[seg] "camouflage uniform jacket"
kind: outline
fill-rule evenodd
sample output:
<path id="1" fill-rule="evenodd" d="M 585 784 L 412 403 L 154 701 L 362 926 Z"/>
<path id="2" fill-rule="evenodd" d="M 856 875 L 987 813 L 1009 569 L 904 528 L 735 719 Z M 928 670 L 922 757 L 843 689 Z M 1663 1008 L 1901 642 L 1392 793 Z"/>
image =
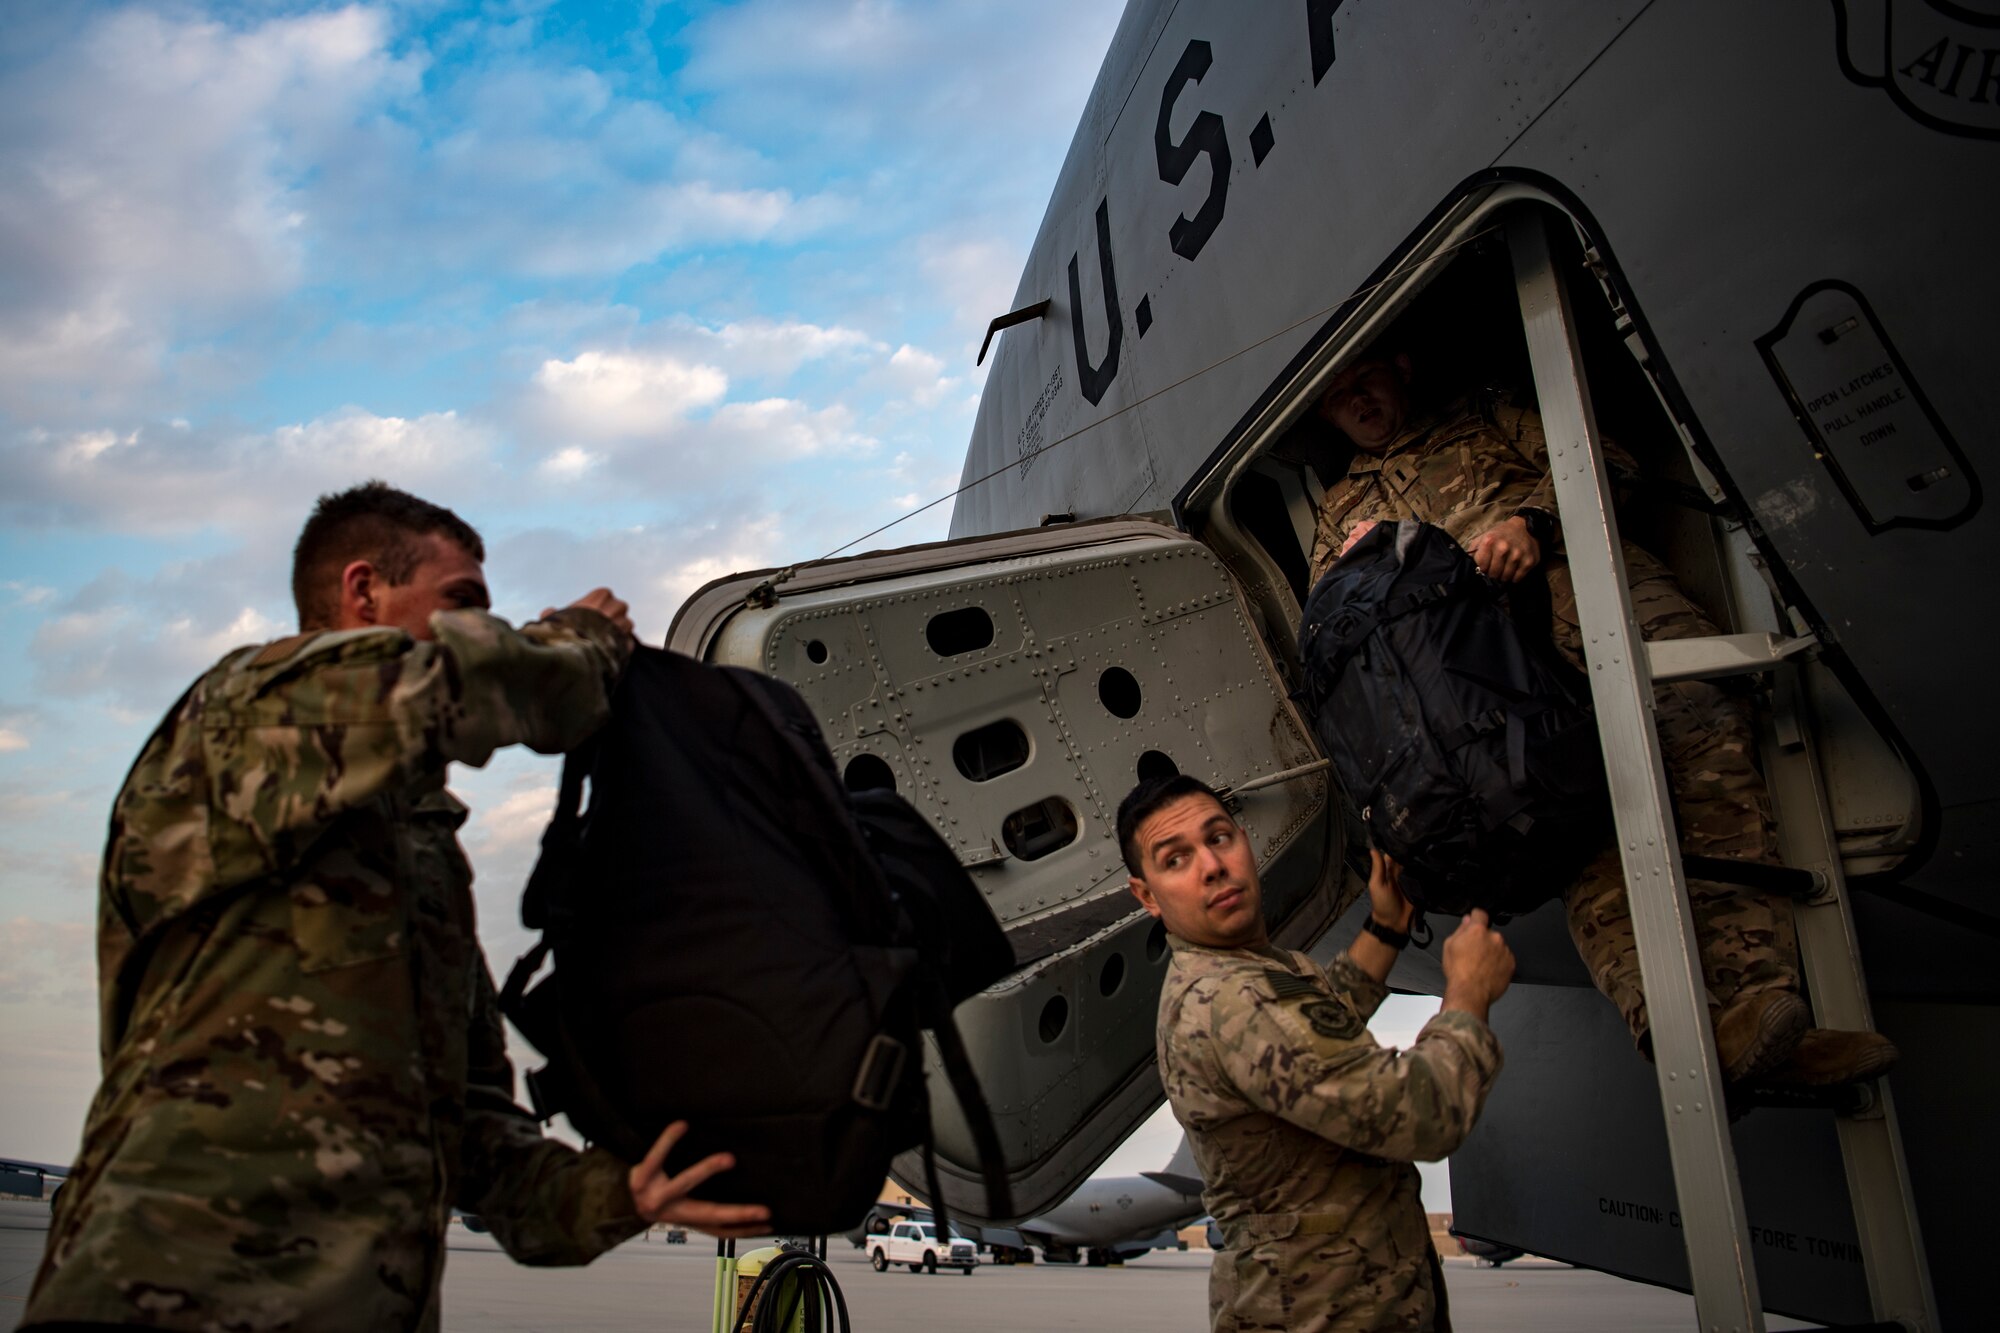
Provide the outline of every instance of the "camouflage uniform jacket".
<path id="1" fill-rule="evenodd" d="M 1310 567 L 1314 583 L 1336 559 L 1349 534 L 1362 522 L 1413 519 L 1441 526 L 1468 550 L 1476 539 L 1526 508 L 1558 513 L 1540 416 L 1504 401 L 1460 401 L 1435 414 L 1417 418 L 1379 453 L 1356 451 L 1345 477 L 1328 491 L 1318 517 Z M 1623 449 L 1606 441 L 1606 460 L 1614 476 L 1636 474 L 1637 466 Z M 1649 571 L 1657 562 L 1642 554 Z"/>
<path id="2" fill-rule="evenodd" d="M 1210 1275 L 1210 1310 L 1216 1333 L 1256 1330 L 1425 1330 L 1436 1324 L 1437 1278 L 1414 1160 L 1438 1160 L 1457 1148 L 1471 1128 L 1502 1063 L 1498 1042 L 1484 1023 L 1461 1011 L 1440 1012 L 1405 1052 L 1378 1047 L 1365 1025 L 1388 992 L 1343 954 L 1324 970 L 1302 954 L 1273 948 L 1216 950 L 1176 940 L 1159 1010 L 1158 1054 L 1167 1096 L 1193 1147 L 1206 1186 L 1204 1200 L 1225 1238 Z"/>
<path id="3" fill-rule="evenodd" d="M 437 614 L 430 643 L 391 629 L 319 633 L 232 652 L 193 685 L 148 741 L 115 804 L 101 882 L 99 942 L 103 1079 L 89 1113 L 81 1156 L 61 1196 L 24 1323 L 75 1321 L 207 1330 L 436 1329 L 445 1232 L 454 1205 L 479 1214 L 516 1259 L 541 1264 L 583 1263 L 639 1230 L 621 1161 L 547 1140 L 511 1099 L 512 1079 L 492 985 L 475 933 L 470 870 L 455 837 L 467 811 L 443 786 L 449 760 L 482 765 L 497 747 L 521 742 L 546 753 L 574 746 L 602 723 L 627 641 L 601 615 L 573 608 L 518 631 L 478 610 Z"/>

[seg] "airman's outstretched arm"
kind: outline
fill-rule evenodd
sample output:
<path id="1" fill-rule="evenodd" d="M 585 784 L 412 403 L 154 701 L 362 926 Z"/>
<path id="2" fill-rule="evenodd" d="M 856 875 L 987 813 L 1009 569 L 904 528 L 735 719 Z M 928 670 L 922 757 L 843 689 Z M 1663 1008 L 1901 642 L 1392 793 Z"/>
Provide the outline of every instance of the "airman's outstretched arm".
<path id="1" fill-rule="evenodd" d="M 1282 1001 L 1260 997 L 1215 1005 L 1215 1050 L 1230 1081 L 1257 1107 L 1329 1141 L 1379 1157 L 1407 1161 L 1439 1160 L 1457 1149 L 1471 1129 L 1502 1063 L 1498 1042 L 1483 1022 L 1464 1011 L 1447 1010 L 1434 1017 L 1407 1051 L 1378 1046 L 1358 1015 L 1339 1000 Z"/>
<path id="2" fill-rule="evenodd" d="M 1502 1063 L 1499 1045 L 1485 1021 L 1490 1006 L 1507 988 L 1515 965 L 1511 952 L 1481 911 L 1464 919 L 1444 948 L 1446 991 L 1443 1006 L 1408 1050 L 1379 1047 L 1365 1025 L 1387 993 L 1383 980 L 1388 968 L 1367 969 L 1351 955 L 1341 955 L 1325 972 L 1335 994 L 1275 987 L 1268 974 L 1216 996 L 1211 1004 L 1211 1055 L 1223 1064 L 1222 1075 L 1261 1109 L 1339 1145 L 1393 1160 L 1436 1160 L 1453 1153 L 1470 1131 Z M 1392 863 L 1378 857 L 1374 866 L 1375 905 L 1386 913 L 1402 898 L 1393 885 Z"/>

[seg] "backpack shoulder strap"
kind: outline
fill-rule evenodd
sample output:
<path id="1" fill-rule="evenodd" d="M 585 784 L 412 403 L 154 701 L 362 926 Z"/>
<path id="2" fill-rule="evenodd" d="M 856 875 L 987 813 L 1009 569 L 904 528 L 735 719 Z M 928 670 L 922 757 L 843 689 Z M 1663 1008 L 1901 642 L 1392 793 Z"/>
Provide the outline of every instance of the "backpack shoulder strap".
<path id="1" fill-rule="evenodd" d="M 574 879 L 575 864 L 580 854 L 583 823 L 581 812 L 584 785 L 597 757 L 598 747 L 594 739 L 565 755 L 555 810 L 541 840 L 542 849 L 523 893 L 521 911 L 523 925 L 534 931 L 548 928 L 552 913 L 559 917 L 563 909 L 560 902 L 568 882 Z"/>
<path id="2" fill-rule="evenodd" d="M 993 1118 L 951 1011 L 947 1005 L 932 1029 L 945 1071 L 962 1110 L 980 1160 L 989 1217 L 1006 1218 L 1013 1215 L 1012 1189 L 1003 1167 L 1004 1157 Z M 927 1167 L 934 1171 L 929 1161 L 930 1139 L 926 1138 Z M 941 1193 L 933 1201 L 934 1208 L 942 1205 Z"/>

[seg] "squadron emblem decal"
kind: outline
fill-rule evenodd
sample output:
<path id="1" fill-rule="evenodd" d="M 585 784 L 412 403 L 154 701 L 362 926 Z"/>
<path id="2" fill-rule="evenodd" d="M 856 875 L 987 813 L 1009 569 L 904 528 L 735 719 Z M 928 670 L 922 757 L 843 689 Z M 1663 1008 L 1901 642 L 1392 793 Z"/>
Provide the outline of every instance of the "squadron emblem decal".
<path id="1" fill-rule="evenodd" d="M 1355 1011 L 1333 999 L 1324 999 L 1301 1005 L 1301 1011 L 1317 1034 L 1330 1039 L 1349 1040 L 1359 1036 L 1366 1026 Z"/>
<path id="2" fill-rule="evenodd" d="M 1906 114 L 1934 130 L 1970 137 L 2000 139 L 2000 0 L 1835 0 L 1836 46 L 1843 74 L 1858 85 L 1883 89 Z"/>
<path id="3" fill-rule="evenodd" d="M 1360 1035 L 1366 1024 L 1353 1009 L 1331 997 L 1314 980 L 1272 967 L 1265 970 L 1265 977 L 1280 1002 L 1303 1001 L 1298 1010 L 1318 1035 L 1334 1040 L 1350 1040 Z"/>

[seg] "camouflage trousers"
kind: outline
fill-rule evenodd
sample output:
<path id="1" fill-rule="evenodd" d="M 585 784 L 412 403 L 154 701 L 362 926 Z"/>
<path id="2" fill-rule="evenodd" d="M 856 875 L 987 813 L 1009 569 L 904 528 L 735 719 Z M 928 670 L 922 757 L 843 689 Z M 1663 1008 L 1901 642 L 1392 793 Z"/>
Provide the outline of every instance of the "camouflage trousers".
<path id="1" fill-rule="evenodd" d="M 1217 1252 L 1210 1272 L 1211 1333 L 1451 1333 L 1442 1269 L 1430 1242 L 1421 1212 L 1407 1230 L 1421 1239 L 1421 1253 L 1398 1244 L 1396 1255 L 1377 1253 L 1343 1235 L 1298 1235 L 1252 1242 Z"/>
<path id="2" fill-rule="evenodd" d="M 1683 681 L 1655 686 L 1656 721 L 1682 852 L 1772 863 L 1778 860 L 1768 793 L 1757 765 L 1755 737 L 1747 701 L 1707 681 Z M 1796 944 L 1791 902 L 1739 886 L 1690 879 L 1690 908 L 1712 1016 L 1735 999 L 1766 991 L 1798 989 Z M 1564 896 L 1571 935 L 1596 985 L 1619 1009 L 1639 1042 L 1648 1032 L 1644 989 L 1621 864 L 1615 843 L 1590 864 Z M 1628 543 L 1625 548 L 1635 615 L 1644 640 L 1691 638 L 1718 633 L 1661 562 Z M 1548 575 L 1555 645 L 1572 664 L 1586 670 L 1576 602 L 1567 564 L 1550 563 Z"/>

